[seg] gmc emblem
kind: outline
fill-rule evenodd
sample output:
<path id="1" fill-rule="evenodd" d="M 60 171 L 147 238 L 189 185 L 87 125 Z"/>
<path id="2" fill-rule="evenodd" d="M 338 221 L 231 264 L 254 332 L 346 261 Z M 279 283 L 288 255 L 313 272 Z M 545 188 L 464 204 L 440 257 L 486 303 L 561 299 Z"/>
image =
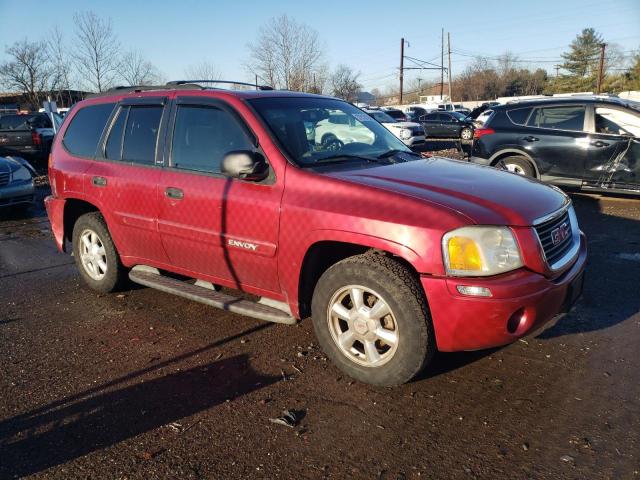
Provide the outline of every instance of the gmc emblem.
<path id="1" fill-rule="evenodd" d="M 570 229 L 568 224 L 565 222 L 558 227 L 551 231 L 551 239 L 554 246 L 557 245 L 566 239 L 570 234 Z"/>

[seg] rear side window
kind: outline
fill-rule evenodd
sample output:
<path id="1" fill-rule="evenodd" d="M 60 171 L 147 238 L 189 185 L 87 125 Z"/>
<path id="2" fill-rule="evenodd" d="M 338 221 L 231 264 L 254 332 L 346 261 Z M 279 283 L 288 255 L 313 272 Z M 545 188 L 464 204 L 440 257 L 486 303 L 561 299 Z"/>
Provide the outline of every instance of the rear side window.
<path id="1" fill-rule="evenodd" d="M 584 130 L 585 106 L 567 106 L 565 107 L 558 107 L 536 108 L 528 121 L 528 125 L 541 128 L 565 130 L 578 131 Z"/>
<path id="2" fill-rule="evenodd" d="M 512 123 L 519 125 L 526 125 L 529 116 L 533 108 L 519 108 L 517 109 L 512 109 L 507 111 L 507 115 Z"/>
<path id="3" fill-rule="evenodd" d="M 429 114 L 424 116 L 424 121 L 437 121 L 438 119 L 438 114 Z"/>
<path id="4" fill-rule="evenodd" d="M 122 143 L 124 127 L 127 117 L 129 109 L 128 107 L 124 107 L 119 111 L 117 118 L 112 127 L 105 147 L 105 158 L 112 160 L 122 160 Z"/>
<path id="5" fill-rule="evenodd" d="M 67 150 L 73 154 L 78 156 L 91 157 L 95 155 L 96 149 L 106 123 L 111 114 L 115 105 L 114 103 L 91 105 L 80 109 L 72 119 L 66 131 L 63 139 L 63 143 Z"/>
<path id="6" fill-rule="evenodd" d="M 219 173 L 222 159 L 228 152 L 240 150 L 252 150 L 253 146 L 236 120 L 227 112 L 218 108 L 202 106 L 179 106 L 177 111 L 173 139 L 171 165 L 175 168 L 210 173 Z"/>
<path id="7" fill-rule="evenodd" d="M 126 123 L 122 153 L 122 160 L 142 164 L 154 165 L 155 161 L 155 156 L 157 139 L 163 107 L 159 106 L 133 106 L 129 108 L 129 112 Z"/>

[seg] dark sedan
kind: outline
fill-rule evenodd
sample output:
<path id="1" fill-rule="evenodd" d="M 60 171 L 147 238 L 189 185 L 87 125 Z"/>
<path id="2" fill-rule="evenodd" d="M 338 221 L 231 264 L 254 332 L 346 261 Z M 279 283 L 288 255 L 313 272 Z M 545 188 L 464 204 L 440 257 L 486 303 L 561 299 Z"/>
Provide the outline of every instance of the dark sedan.
<path id="1" fill-rule="evenodd" d="M 469 141 L 473 138 L 474 126 L 472 121 L 465 115 L 461 113 L 453 111 L 454 112 L 435 112 L 422 116 L 419 121 L 424 127 L 426 136 L 434 138 L 458 138 Z"/>

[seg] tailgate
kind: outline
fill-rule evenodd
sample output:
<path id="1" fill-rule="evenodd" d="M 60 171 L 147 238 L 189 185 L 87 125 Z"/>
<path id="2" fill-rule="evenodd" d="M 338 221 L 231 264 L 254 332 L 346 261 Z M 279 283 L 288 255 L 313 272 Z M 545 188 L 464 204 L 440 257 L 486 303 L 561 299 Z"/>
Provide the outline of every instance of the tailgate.
<path id="1" fill-rule="evenodd" d="M 0 130 L 0 147 L 5 146 L 20 146 L 33 145 L 33 142 L 31 134 L 31 130 Z"/>

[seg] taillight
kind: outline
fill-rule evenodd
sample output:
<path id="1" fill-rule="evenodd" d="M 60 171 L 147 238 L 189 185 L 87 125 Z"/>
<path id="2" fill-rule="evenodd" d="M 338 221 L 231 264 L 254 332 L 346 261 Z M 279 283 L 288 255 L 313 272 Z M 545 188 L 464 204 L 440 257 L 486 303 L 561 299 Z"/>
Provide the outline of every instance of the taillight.
<path id="1" fill-rule="evenodd" d="M 33 144 L 37 146 L 41 146 L 42 142 L 41 136 L 36 132 L 32 130 L 31 135 Z"/>
<path id="2" fill-rule="evenodd" d="M 483 136 L 493 134 L 495 133 L 495 130 L 491 128 L 478 128 L 474 130 L 474 136 L 473 134 L 474 139 L 478 139 Z"/>

